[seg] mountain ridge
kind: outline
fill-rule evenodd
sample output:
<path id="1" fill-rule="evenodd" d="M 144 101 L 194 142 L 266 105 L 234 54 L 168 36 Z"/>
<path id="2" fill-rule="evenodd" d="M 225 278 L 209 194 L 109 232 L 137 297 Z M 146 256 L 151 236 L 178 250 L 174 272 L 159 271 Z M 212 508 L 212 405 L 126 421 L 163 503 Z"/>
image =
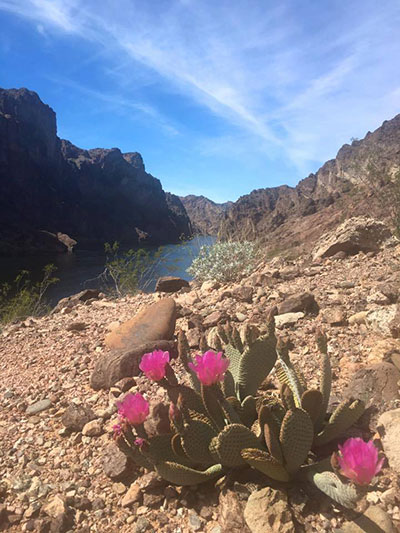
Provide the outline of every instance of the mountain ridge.
<path id="1" fill-rule="evenodd" d="M 103 246 L 105 241 L 119 241 L 122 246 L 135 245 L 144 240 L 149 244 L 162 244 L 170 242 L 178 242 L 182 234 L 189 238 L 192 233 L 190 221 L 178 197 L 168 196 L 162 188 L 161 181 L 146 172 L 142 157 L 136 152 L 123 153 L 117 148 L 106 149 L 100 148 L 84 150 L 57 136 L 56 114 L 35 92 L 24 89 L 0 89 L 0 253 L 14 253 L 63 249 L 59 242 L 49 240 L 49 234 L 65 233 L 78 241 L 78 247 L 90 248 Z"/>

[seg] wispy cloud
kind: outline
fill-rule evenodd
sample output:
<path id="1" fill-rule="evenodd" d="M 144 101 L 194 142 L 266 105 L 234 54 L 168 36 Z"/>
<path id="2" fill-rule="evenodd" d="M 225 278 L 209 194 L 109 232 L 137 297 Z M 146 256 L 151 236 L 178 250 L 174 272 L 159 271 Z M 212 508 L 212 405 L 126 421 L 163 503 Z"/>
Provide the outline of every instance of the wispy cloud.
<path id="1" fill-rule="evenodd" d="M 285 1 L 276 4 L 253 0 L 227 0 L 198 2 L 186 0 L 144 2 L 137 0 L 102 1 L 54 0 L 0 0 L 0 8 L 31 20 L 46 32 L 59 32 L 91 41 L 118 59 L 118 64 L 109 64 L 108 71 L 124 86 L 129 88 L 133 63 L 153 72 L 166 91 L 174 91 L 219 117 L 233 128 L 231 133 L 222 135 L 219 145 L 223 147 L 231 137 L 233 144 L 243 142 L 274 157 L 287 157 L 300 172 L 307 172 L 318 162 L 334 155 L 336 149 L 351 136 L 362 136 L 365 130 L 377 127 L 381 121 L 400 111 L 400 73 L 394 63 L 400 55 L 400 4 L 394 1 L 378 4 L 373 0 L 325 3 Z M 118 104 L 146 114 L 168 129 L 170 121 L 153 105 L 136 103 L 126 98 L 117 98 Z M 116 97 L 96 91 L 95 97 L 111 103 Z M 206 139 L 199 149 L 208 149 Z"/>

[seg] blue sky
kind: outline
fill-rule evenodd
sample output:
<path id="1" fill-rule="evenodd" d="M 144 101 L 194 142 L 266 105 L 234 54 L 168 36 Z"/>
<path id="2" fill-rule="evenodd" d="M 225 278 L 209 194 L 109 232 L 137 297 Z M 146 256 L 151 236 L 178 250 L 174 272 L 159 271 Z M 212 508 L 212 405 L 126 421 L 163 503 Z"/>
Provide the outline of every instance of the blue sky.
<path id="1" fill-rule="evenodd" d="M 234 200 L 256 188 L 285 184 L 293 185 L 335 155 L 340 146 L 354 137 L 360 137 L 400 112 L 400 0 L 392 0 L 200 0 L 0 0 L 0 86 L 6 88 L 24 86 L 37 92 L 57 112 L 59 136 L 83 148 L 118 146 L 122 151 L 138 151 L 142 153 L 148 171 L 162 180 L 164 189 L 179 194 L 202 194 L 216 201 Z"/>

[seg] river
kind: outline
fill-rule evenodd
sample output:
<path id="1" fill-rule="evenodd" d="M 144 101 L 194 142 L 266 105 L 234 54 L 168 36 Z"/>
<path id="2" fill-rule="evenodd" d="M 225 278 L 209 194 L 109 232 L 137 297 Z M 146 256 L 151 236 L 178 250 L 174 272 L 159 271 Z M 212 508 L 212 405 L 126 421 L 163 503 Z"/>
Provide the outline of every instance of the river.
<path id="1" fill-rule="evenodd" d="M 50 287 L 45 297 L 52 305 L 56 304 L 58 300 L 87 288 L 99 288 L 104 289 L 104 281 L 99 277 L 104 270 L 106 258 L 105 253 L 101 251 L 90 251 L 78 250 L 70 254 L 51 254 L 30 256 L 0 257 L 0 284 L 12 281 L 21 270 L 26 270 L 30 272 L 32 281 L 40 279 L 44 265 L 53 264 L 57 269 L 53 275 L 60 279 L 56 284 Z M 179 276 L 190 281 L 191 277 L 186 271 L 193 259 L 198 253 L 200 246 L 213 244 L 216 237 L 208 236 L 196 237 L 192 240 L 184 244 L 171 244 L 163 246 L 159 261 L 155 262 L 153 268 L 140 287 L 147 292 L 153 291 L 157 280 L 160 276 L 169 275 Z M 150 255 L 154 255 L 156 248 L 149 248 Z"/>

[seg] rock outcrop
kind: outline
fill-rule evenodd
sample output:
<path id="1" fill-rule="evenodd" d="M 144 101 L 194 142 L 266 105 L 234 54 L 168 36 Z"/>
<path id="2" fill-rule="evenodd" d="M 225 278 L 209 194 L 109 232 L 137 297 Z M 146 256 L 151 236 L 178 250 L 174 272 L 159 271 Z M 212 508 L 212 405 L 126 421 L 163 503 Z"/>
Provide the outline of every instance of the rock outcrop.
<path id="1" fill-rule="evenodd" d="M 322 234 L 338 225 L 345 218 L 367 214 L 375 216 L 379 219 L 388 217 L 389 211 L 386 201 L 388 197 L 388 183 L 400 171 L 400 114 L 385 123 L 373 133 L 369 132 L 363 140 L 354 140 L 351 145 L 345 144 L 339 151 L 335 159 L 328 161 L 315 173 L 300 181 L 296 187 L 282 186 L 255 190 L 239 199 L 223 214 L 219 232 L 220 238 L 225 239 L 253 240 L 257 238 L 270 245 L 275 252 L 288 251 L 292 253 L 296 247 L 306 248 L 311 246 Z"/>
<path id="2" fill-rule="evenodd" d="M 190 195 L 180 198 L 192 223 L 194 233 L 202 235 L 217 235 L 223 215 L 233 204 L 233 202 L 228 202 L 220 204 L 214 202 L 203 196 Z"/>
<path id="3" fill-rule="evenodd" d="M 118 241 L 123 245 L 134 245 L 144 240 L 151 245 L 178 241 L 182 235 L 191 236 L 190 221 L 179 198 L 165 193 L 159 180 L 146 172 L 141 155 L 137 153 L 122 153 L 118 148 L 83 150 L 57 137 L 56 115 L 52 109 L 41 101 L 37 94 L 26 89 L 0 89 L 0 253 L 10 253 L 22 251 L 59 250 L 70 248 L 59 238 L 49 237 L 65 234 L 70 237 L 69 244 L 76 240 L 78 246 L 87 248 L 102 247 L 105 241 Z"/>

